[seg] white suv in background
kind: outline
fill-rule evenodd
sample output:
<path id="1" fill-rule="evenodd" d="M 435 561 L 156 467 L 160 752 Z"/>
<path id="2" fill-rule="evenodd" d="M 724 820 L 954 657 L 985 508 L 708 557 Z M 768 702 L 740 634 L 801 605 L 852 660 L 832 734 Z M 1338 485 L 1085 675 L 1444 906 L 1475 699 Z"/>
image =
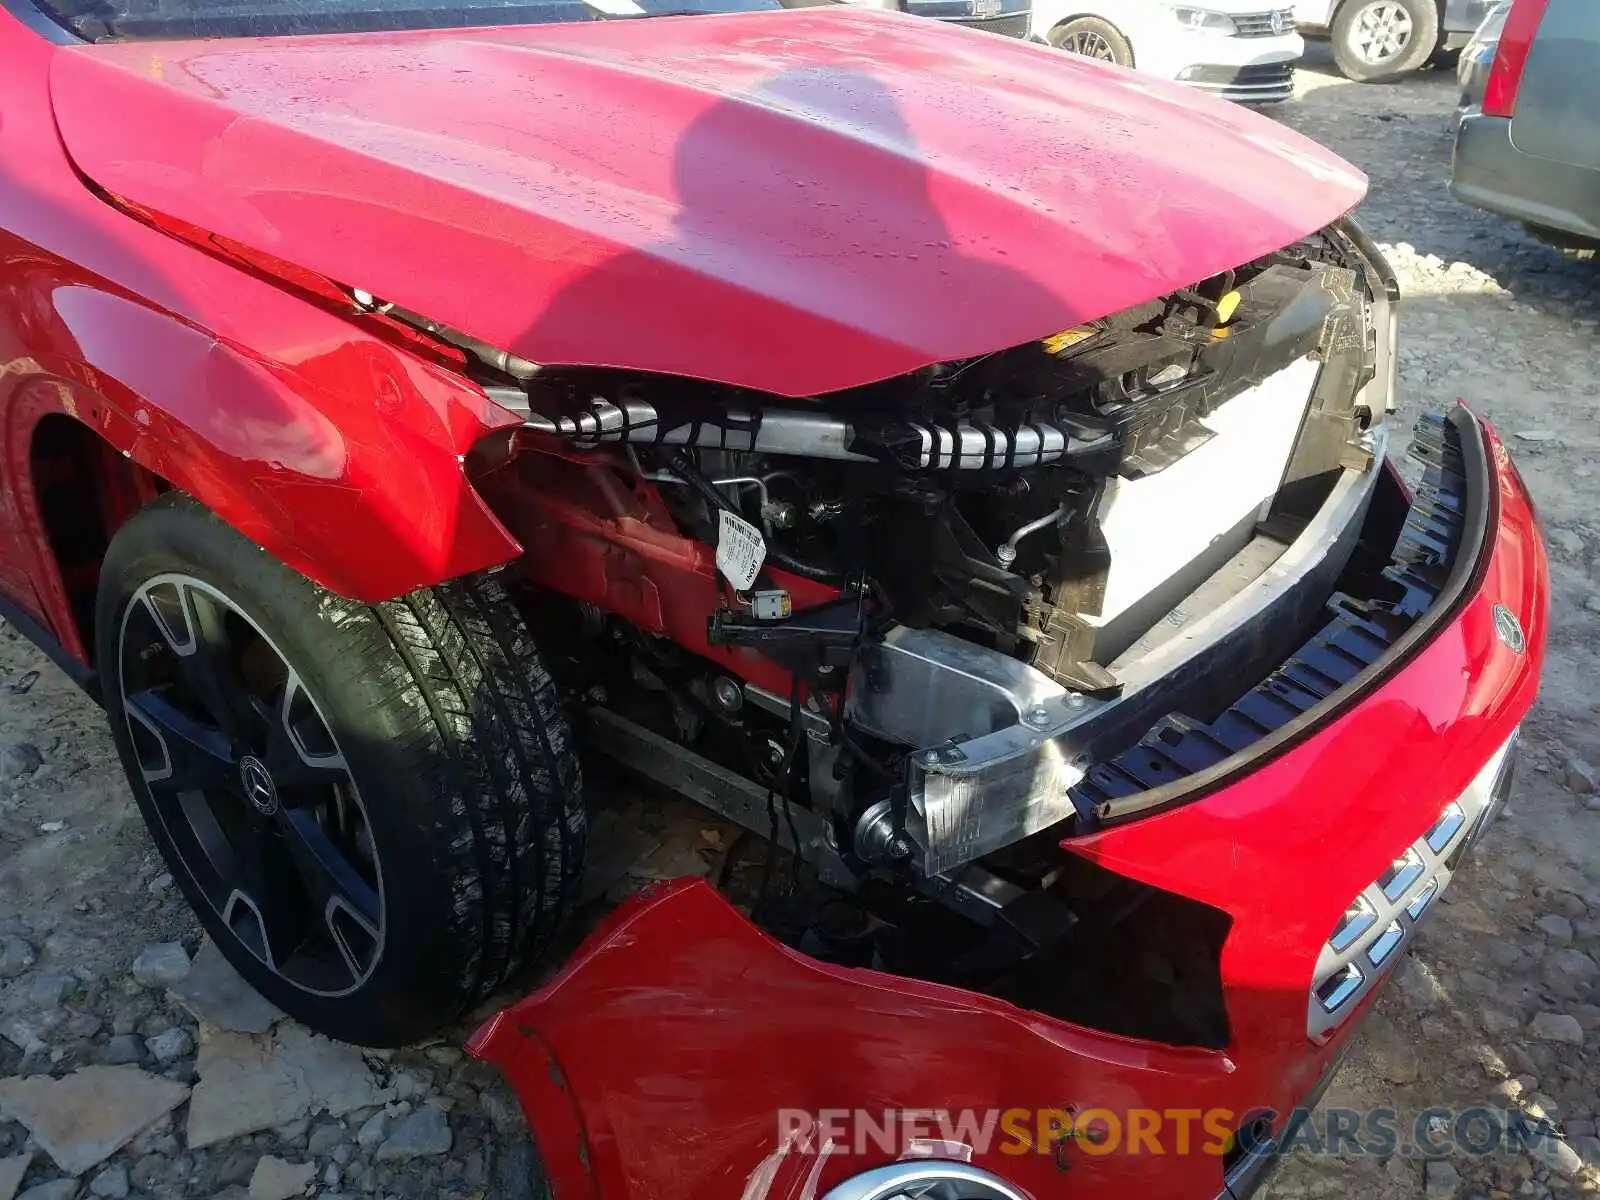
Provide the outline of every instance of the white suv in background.
<path id="1" fill-rule="evenodd" d="M 1034 0 L 1031 35 L 1070 52 L 1109 61 L 1189 84 L 1215 95 L 1250 104 L 1277 103 L 1292 97 L 1294 64 L 1303 54 L 1304 47 L 1289 0 L 1207 0 L 1202 4 L 1169 3 L 1164 0 Z"/>

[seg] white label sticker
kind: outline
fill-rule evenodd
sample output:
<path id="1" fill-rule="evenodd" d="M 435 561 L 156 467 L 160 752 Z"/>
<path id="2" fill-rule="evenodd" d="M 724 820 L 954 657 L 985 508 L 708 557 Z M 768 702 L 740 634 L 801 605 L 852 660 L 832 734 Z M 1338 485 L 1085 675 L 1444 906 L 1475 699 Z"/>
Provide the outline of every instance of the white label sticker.
<path id="1" fill-rule="evenodd" d="M 615 16 L 636 16 L 643 15 L 646 10 L 634 0 L 586 0 L 588 6 L 608 15 Z"/>
<path id="2" fill-rule="evenodd" d="M 755 581 L 765 560 L 766 548 L 761 531 L 730 511 L 723 509 L 720 513 L 719 534 L 715 560 L 717 568 L 729 581 L 737 591 L 748 591 Z"/>

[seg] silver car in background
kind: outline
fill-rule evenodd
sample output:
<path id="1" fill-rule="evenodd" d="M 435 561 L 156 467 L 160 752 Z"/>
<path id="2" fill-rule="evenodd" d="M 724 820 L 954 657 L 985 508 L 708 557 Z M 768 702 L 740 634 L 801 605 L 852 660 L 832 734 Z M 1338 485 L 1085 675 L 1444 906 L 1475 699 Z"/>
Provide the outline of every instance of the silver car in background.
<path id="1" fill-rule="evenodd" d="M 1458 122 L 1470 113 L 1481 111 L 1485 90 L 1503 29 L 1514 0 L 1498 0 L 1461 52 L 1457 71 L 1461 92 L 1457 113 Z"/>
<path id="2" fill-rule="evenodd" d="M 1495 0 L 1295 0 L 1295 18 L 1306 35 L 1329 37 L 1336 65 L 1345 78 L 1364 83 L 1392 82 L 1410 74 L 1462 47 Z"/>
<path id="3" fill-rule="evenodd" d="M 1600 250 L 1600 4 L 1593 0 L 1510 0 L 1497 18 L 1493 12 L 1473 40 L 1483 42 L 1473 62 L 1461 64 L 1464 93 L 1457 130 L 1450 192 L 1459 200 L 1522 222 L 1535 237 L 1587 257 Z"/>

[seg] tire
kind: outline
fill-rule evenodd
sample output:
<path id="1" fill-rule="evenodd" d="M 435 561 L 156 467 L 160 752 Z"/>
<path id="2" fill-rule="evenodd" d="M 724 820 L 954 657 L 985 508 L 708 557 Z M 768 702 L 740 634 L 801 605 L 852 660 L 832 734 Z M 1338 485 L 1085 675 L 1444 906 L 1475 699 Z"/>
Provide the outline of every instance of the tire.
<path id="1" fill-rule="evenodd" d="M 212 939 L 246 979 L 287 1014 L 331 1038 L 387 1048 L 419 1040 L 461 1015 L 541 953 L 576 895 L 587 827 L 576 751 L 553 685 L 516 610 L 494 578 L 472 576 L 373 606 L 336 597 L 279 563 L 189 498 L 170 494 L 142 509 L 117 532 L 102 563 L 96 614 L 97 667 L 115 741 L 139 806 L 163 858 Z"/>
<path id="2" fill-rule="evenodd" d="M 1135 64 L 1132 47 L 1124 35 L 1109 22 L 1096 17 L 1078 17 L 1057 25 L 1046 35 L 1050 44 L 1066 52 L 1113 63 L 1123 67 L 1131 67 Z"/>
<path id="3" fill-rule="evenodd" d="M 1337 13 L 1331 31 L 1332 52 L 1338 69 L 1347 79 L 1363 83 L 1391 83 L 1425 66 L 1440 47 L 1440 14 L 1437 0 L 1345 0 Z M 1394 47 L 1393 54 L 1376 53 L 1384 43 Z"/>

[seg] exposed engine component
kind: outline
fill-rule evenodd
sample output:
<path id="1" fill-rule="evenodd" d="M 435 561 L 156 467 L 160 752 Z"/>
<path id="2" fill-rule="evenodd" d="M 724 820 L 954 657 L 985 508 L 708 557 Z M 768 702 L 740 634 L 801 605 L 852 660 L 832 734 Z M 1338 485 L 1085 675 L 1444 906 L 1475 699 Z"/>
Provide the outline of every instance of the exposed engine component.
<path id="1" fill-rule="evenodd" d="M 941 425 L 899 420 L 856 421 L 822 412 L 772 407 L 753 411 L 728 410 L 709 418 L 674 423 L 647 401 L 630 399 L 618 404 L 600 395 L 590 398 L 586 412 L 552 417 L 528 410 L 526 419 L 529 429 L 565 438 L 585 447 L 616 443 L 649 446 L 677 446 L 769 456 L 789 456 L 863 462 L 891 459 L 907 469 L 989 471 L 1037 466 L 1109 447 L 1111 434 L 1102 432 L 1087 440 L 1053 424 L 1038 423 L 1012 428 L 968 423 Z"/>
<path id="2" fill-rule="evenodd" d="M 935 627 L 1023 660 L 1072 689 L 1104 695 L 1117 685 L 1101 664 L 1097 625 L 1114 565 L 1099 516 L 1119 480 L 1142 480 L 1166 471 L 1214 437 L 1206 418 L 1220 406 L 1307 355 L 1353 354 L 1370 376 L 1365 300 L 1333 240 L 1317 240 L 1167 297 L 1009 351 L 927 368 L 912 376 L 797 403 L 706 384 L 578 369 L 542 371 L 513 392 L 531 432 L 582 448 L 625 447 L 639 479 L 655 483 L 684 532 L 716 546 L 720 511 L 731 512 L 762 532 L 770 567 L 815 580 L 855 584 L 873 595 L 884 617 L 912 627 Z M 800 647 L 819 635 L 798 612 L 784 613 L 781 579 L 769 575 L 717 619 L 713 640 L 770 650 L 783 642 Z M 1362 380 L 1346 371 L 1336 380 L 1346 397 Z"/>
<path id="3" fill-rule="evenodd" d="M 525 416 L 520 445 L 551 460 L 525 479 L 555 501 L 576 493 L 614 522 L 599 583 L 613 598 L 600 637 L 581 615 L 540 642 L 575 649 L 574 692 L 602 696 L 610 718 L 664 739 L 650 753 L 667 763 L 674 744 L 706 775 L 714 763 L 753 783 L 730 816 L 779 845 L 821 847 L 834 874 L 911 882 L 1005 925 L 1018 918 L 1019 891 L 981 868 L 982 860 L 1071 820 L 1092 825 L 1100 813 L 1074 791 L 1105 745 L 1138 741 L 1151 720 L 1140 678 L 1119 678 L 1115 658 L 1249 541 L 1279 493 L 1311 497 L 1276 514 L 1280 523 L 1317 510 L 1329 494 L 1353 512 L 1370 494 L 1334 485 L 1364 451 L 1368 413 L 1358 400 L 1384 359 L 1361 252 L 1333 231 L 1212 280 L 1026 345 L 804 402 L 719 385 L 587 368 L 540 369 L 491 394 Z M 721 549 L 730 521 L 758 546 L 750 569 L 701 576 L 705 610 L 664 612 L 645 564 L 659 552 L 678 570 L 706 570 L 708 547 Z M 1300 564 L 1306 581 L 1337 575 L 1351 546 L 1333 542 L 1325 560 Z M 1239 655 L 1220 641 L 1218 657 L 1192 656 L 1195 677 Z M 778 667 L 779 677 L 743 675 L 740 662 Z M 555 558 L 542 586 L 564 589 Z M 1283 603 L 1273 611 L 1294 623 L 1305 615 Z M 712 808 L 727 789 L 722 783 L 705 791 Z"/>
<path id="4" fill-rule="evenodd" d="M 910 858 L 915 852 L 915 845 L 903 829 L 896 827 L 893 801 L 884 798 L 868 806 L 857 819 L 854 831 L 854 851 L 862 860 L 870 863 L 902 861 Z"/>
<path id="5" fill-rule="evenodd" d="M 1009 538 L 996 549 L 995 554 L 1001 565 L 1009 568 L 1017 560 L 1019 543 L 1025 538 L 1062 521 L 1069 515 L 1070 509 L 1065 505 L 1053 512 L 1024 524 L 1012 532 Z"/>

